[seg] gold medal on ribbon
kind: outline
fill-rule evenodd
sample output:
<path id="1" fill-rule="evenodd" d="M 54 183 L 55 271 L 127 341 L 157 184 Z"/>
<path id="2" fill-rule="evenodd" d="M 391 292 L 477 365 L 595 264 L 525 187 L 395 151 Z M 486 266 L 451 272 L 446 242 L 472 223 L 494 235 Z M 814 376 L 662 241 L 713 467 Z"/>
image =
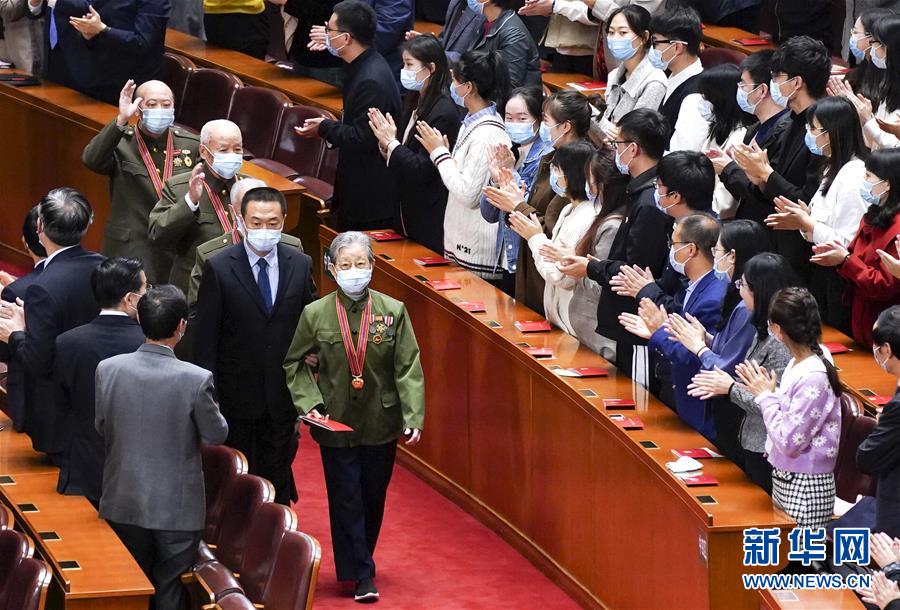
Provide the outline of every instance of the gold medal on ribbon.
<path id="1" fill-rule="evenodd" d="M 371 298 L 369 298 L 361 317 L 357 345 L 354 346 L 351 332 L 346 312 L 340 302 L 339 298 L 335 297 L 336 311 L 343 342 L 348 359 L 351 376 L 351 386 L 356 391 L 362 390 L 364 386 L 363 373 L 370 324 Z"/>

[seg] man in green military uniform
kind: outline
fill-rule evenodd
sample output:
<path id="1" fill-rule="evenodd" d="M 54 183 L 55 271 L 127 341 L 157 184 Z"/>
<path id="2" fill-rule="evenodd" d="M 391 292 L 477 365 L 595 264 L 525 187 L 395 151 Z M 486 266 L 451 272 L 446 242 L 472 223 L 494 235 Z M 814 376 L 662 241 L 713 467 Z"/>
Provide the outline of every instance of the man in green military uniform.
<path id="1" fill-rule="evenodd" d="M 94 137 L 83 151 L 82 162 L 92 171 L 109 177 L 111 208 L 104 230 L 103 253 L 109 257 L 136 257 L 143 260 L 145 272 L 150 283 L 163 283 L 167 281 L 172 263 L 172 252 L 153 247 L 148 236 L 148 215 L 162 195 L 163 185 L 171 176 L 190 172 L 198 161 L 199 137 L 174 126 L 174 97 L 170 88 L 162 81 L 147 81 L 139 87 L 130 79 L 121 91 L 117 118 Z M 140 116 L 137 126 L 128 125 L 133 116 Z"/>
<path id="2" fill-rule="evenodd" d="M 383 517 L 385 495 L 391 477 L 398 438 L 405 434 L 407 446 L 419 442 L 424 421 L 424 381 L 415 334 L 403 303 L 368 288 L 374 262 L 370 239 L 362 232 L 347 232 L 336 236 L 329 249 L 329 269 L 339 285 L 338 290 L 305 307 L 284 364 L 288 386 L 297 410 L 318 420 L 332 419 L 351 427 L 354 431 L 337 433 L 314 426 L 311 433 L 320 447 L 329 503 L 330 520 L 337 577 L 343 581 L 356 581 L 355 600 L 365 602 L 379 599 L 374 583 L 375 567 L 373 556 Z M 318 354 L 318 379 L 304 360 L 309 353 Z"/>
<path id="3" fill-rule="evenodd" d="M 175 257 L 168 281 L 187 293 L 191 270 L 195 262 L 197 246 L 225 233 L 232 236 L 232 243 L 238 243 L 239 237 L 230 207 L 230 190 L 236 181 L 246 177 L 237 173 L 243 162 L 242 135 L 237 125 L 228 120 L 218 119 L 209 122 L 201 128 L 199 154 L 202 163 L 197 163 L 191 172 L 176 175 L 166 181 L 161 197 L 149 214 L 149 236 L 155 247 L 170 253 Z"/>

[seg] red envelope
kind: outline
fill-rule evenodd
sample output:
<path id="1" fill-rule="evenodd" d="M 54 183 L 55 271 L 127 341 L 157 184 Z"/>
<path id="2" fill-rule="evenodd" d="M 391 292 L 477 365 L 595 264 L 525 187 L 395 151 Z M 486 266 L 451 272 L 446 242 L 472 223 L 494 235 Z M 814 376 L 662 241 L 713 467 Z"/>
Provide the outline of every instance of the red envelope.
<path id="1" fill-rule="evenodd" d="M 552 348 L 540 347 L 528 347 L 524 349 L 528 354 L 538 359 L 549 359 L 554 357 L 554 353 Z"/>
<path id="2" fill-rule="evenodd" d="M 641 419 L 634 417 L 627 417 L 619 419 L 612 420 L 621 427 L 627 430 L 638 429 L 643 429 L 644 425 Z"/>
<path id="3" fill-rule="evenodd" d="M 710 451 L 705 448 L 695 448 L 691 449 L 685 449 L 673 450 L 673 453 L 677 456 L 685 456 L 696 459 L 709 459 L 717 456 L 710 453 Z"/>
<path id="4" fill-rule="evenodd" d="M 832 355 L 850 352 L 851 350 L 848 346 L 835 342 L 827 342 L 822 345 L 827 348 Z"/>
<path id="5" fill-rule="evenodd" d="M 414 258 L 413 262 L 422 266 L 435 266 L 448 265 L 452 263 L 451 260 L 441 256 L 429 256 L 427 257 Z"/>
<path id="6" fill-rule="evenodd" d="M 605 408 L 610 409 L 635 409 L 635 402 L 630 399 L 607 398 L 603 400 L 603 404 Z"/>
<path id="7" fill-rule="evenodd" d="M 404 240 L 405 237 L 392 230 L 374 230 L 368 232 L 368 235 L 377 242 L 389 241 Z"/>
<path id="8" fill-rule="evenodd" d="M 570 369 L 578 374 L 577 377 L 604 377 L 608 376 L 608 370 L 598 367 L 578 367 Z"/>
<path id="9" fill-rule="evenodd" d="M 334 432 L 353 432 L 352 428 L 335 420 L 320 418 L 305 415 L 300 417 L 301 420 L 311 425 Z"/>
<path id="10" fill-rule="evenodd" d="M 478 313 L 486 311 L 486 307 L 484 302 L 476 301 L 461 301 L 457 303 L 459 307 L 468 312 L 473 313 Z"/>
<path id="11" fill-rule="evenodd" d="M 770 41 L 764 38 L 745 38 L 741 39 L 736 39 L 733 41 L 743 46 L 760 46 L 768 44 Z"/>
<path id="12" fill-rule="evenodd" d="M 703 486 L 714 486 L 719 484 L 716 478 L 710 475 L 701 473 L 696 475 L 680 478 L 688 487 Z"/>
<path id="13" fill-rule="evenodd" d="M 461 288 L 461 284 L 459 282 L 451 280 L 432 280 L 427 283 L 433 288 L 438 291 L 452 290 Z"/>
<path id="14" fill-rule="evenodd" d="M 542 332 L 548 332 L 551 330 L 551 326 L 549 322 L 545 320 L 541 321 L 516 321 L 514 325 L 516 329 L 523 333 Z"/>
<path id="15" fill-rule="evenodd" d="M 886 405 L 889 401 L 893 399 L 893 396 L 877 395 L 879 396 L 872 396 L 866 397 L 869 401 L 878 406 Z"/>

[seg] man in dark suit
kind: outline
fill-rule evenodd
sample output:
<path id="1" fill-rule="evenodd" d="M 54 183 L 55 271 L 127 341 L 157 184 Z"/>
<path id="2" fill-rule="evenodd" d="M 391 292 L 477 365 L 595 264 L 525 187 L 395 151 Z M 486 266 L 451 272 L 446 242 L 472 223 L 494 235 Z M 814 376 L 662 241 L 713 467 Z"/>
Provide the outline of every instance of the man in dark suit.
<path id="1" fill-rule="evenodd" d="M 137 303 L 148 287 L 140 259 L 112 258 L 102 262 L 93 272 L 92 283 L 95 297 L 101 309 L 100 314 L 89 323 L 65 332 L 57 338 L 55 363 L 53 369 L 57 384 L 60 409 L 68 414 L 69 441 L 63 466 L 60 470 L 57 492 L 69 495 L 83 495 L 97 506 L 101 493 L 104 458 L 104 443 L 94 428 L 95 402 L 95 372 L 100 361 L 115 355 L 134 352 L 144 343 L 144 335 L 136 321 Z"/>
<path id="2" fill-rule="evenodd" d="M 47 253 L 40 241 L 36 230 L 38 214 L 38 206 L 34 206 L 27 214 L 23 226 L 22 244 L 33 260 L 34 267 L 31 272 L 7 284 L 0 295 L 0 299 L 14 304 L 17 299 L 24 299 L 27 290 L 38 278 L 43 269 Z M 27 402 L 26 394 L 29 390 L 29 380 L 20 358 L 13 358 L 6 343 L 0 343 L 0 361 L 7 363 L 7 399 L 9 414 L 15 430 L 21 432 L 27 432 L 27 411 L 25 406 Z M 34 383 L 32 379 L 30 385 L 32 392 Z"/>
<path id="3" fill-rule="evenodd" d="M 97 366 L 95 425 L 104 442 L 106 456 L 99 515 L 108 521 L 155 587 L 154 607 L 160 610 L 177 610 L 184 607 L 184 594 L 179 575 L 189 570 L 195 558 L 205 519 L 205 502 L 200 443 L 221 444 L 227 436 L 227 424 L 214 401 L 213 374 L 175 357 L 174 348 L 185 331 L 188 308 L 184 294 L 174 286 L 165 285 L 148 290 L 138 303 L 138 318 L 147 340 L 136 352 L 109 357 Z"/>
<path id="4" fill-rule="evenodd" d="M 116 104 L 121 89 L 130 78 L 139 84 L 156 77 L 162 59 L 166 26 L 172 10 L 170 0 L 60 0 L 29 0 L 29 7 L 33 15 L 48 13 L 46 39 L 49 44 L 49 79 L 109 103 Z"/>
<path id="5" fill-rule="evenodd" d="M 470 10 L 465 0 L 450 0 L 447 9 L 443 28 L 438 38 L 445 50 L 449 61 L 457 61 L 463 53 L 471 49 L 482 36 L 485 19 L 483 15 L 476 14 Z"/>
<path id="6" fill-rule="evenodd" d="M 396 82 L 397 76 L 372 46 L 376 31 L 376 13 L 368 4 L 355 0 L 345 0 L 336 5 L 326 28 L 327 43 L 332 53 L 338 55 L 345 63 L 346 77 L 342 93 L 343 113 L 340 121 L 318 118 L 306 120 L 302 127 L 294 128 L 301 137 L 322 137 L 329 145 L 340 149 L 332 207 L 335 211 L 341 230 L 362 230 L 394 226 L 395 188 L 378 149 L 378 142 L 369 125 L 368 111 L 372 107 L 396 117 L 401 116 L 400 94 Z"/>
<path id="7" fill-rule="evenodd" d="M 35 378 L 35 392 L 27 395 L 28 426 L 34 449 L 48 454 L 58 466 L 62 466 L 67 442 L 66 415 L 56 402 L 56 391 L 52 371 L 57 337 L 66 331 L 86 323 L 96 317 L 99 308 L 94 297 L 90 277 L 104 257 L 81 247 L 80 242 L 92 221 L 92 207 L 84 196 L 73 189 L 65 187 L 52 190 L 40 201 L 37 229 L 48 256 L 44 263 L 44 270 L 24 294 L 24 307 L 9 303 L 0 304 L 0 341 L 8 343 L 11 356 L 20 358 L 26 371 Z"/>
<path id="8" fill-rule="evenodd" d="M 249 190 L 244 196 L 241 205 L 244 240 L 215 254 L 206 261 L 199 286 L 194 336 L 195 363 L 213 372 L 219 401 L 229 426 L 228 445 L 242 451 L 248 459 L 250 472 L 271 480 L 276 490 L 275 500 L 286 505 L 297 498 L 291 467 L 297 447 L 295 425 L 297 414 L 287 387 L 283 363 L 304 307 L 315 299 L 315 288 L 311 273 L 311 258 L 291 247 L 279 243 L 286 210 L 285 198 L 277 189 L 263 187 Z"/>

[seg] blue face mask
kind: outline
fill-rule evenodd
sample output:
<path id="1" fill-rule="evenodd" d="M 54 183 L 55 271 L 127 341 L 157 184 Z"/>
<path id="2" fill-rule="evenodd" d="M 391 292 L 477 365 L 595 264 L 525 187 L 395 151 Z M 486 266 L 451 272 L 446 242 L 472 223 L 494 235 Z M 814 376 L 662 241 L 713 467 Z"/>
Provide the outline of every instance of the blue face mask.
<path id="1" fill-rule="evenodd" d="M 555 148 L 557 141 L 561 138 L 563 134 L 554 139 L 551 132 L 551 127 L 546 124 L 547 123 L 542 122 L 539 131 L 539 136 L 553 148 Z M 558 123 L 552 127 L 556 127 L 561 123 Z"/>
<path id="2" fill-rule="evenodd" d="M 677 204 L 674 203 L 670 204 L 667 206 L 661 206 L 661 196 L 658 187 L 654 191 L 654 195 L 653 195 L 656 208 L 665 214 L 667 214 L 667 210 Z"/>
<path id="3" fill-rule="evenodd" d="M 241 154 L 237 153 L 217 153 L 213 155 L 214 160 L 211 167 L 214 172 L 226 180 L 230 180 L 236 174 L 243 164 L 243 159 Z"/>
<path id="4" fill-rule="evenodd" d="M 617 60 L 621 62 L 632 58 L 637 53 L 637 49 L 632 45 L 636 35 L 631 38 L 627 39 L 616 38 L 616 39 L 607 38 L 607 46 L 612 56 Z"/>
<path id="5" fill-rule="evenodd" d="M 673 270 L 682 275 L 684 275 L 686 262 L 678 262 L 675 257 L 678 252 L 683 249 L 688 247 L 691 244 L 685 244 L 678 248 L 671 247 L 669 253 L 669 263 Z"/>
<path id="6" fill-rule="evenodd" d="M 807 147 L 812 154 L 819 156 L 825 156 L 824 148 L 818 145 L 816 141 L 816 138 L 808 128 L 805 134 L 805 138 L 804 140 Z"/>
<path id="7" fill-rule="evenodd" d="M 749 95 L 756 91 L 756 90 L 763 85 L 759 85 L 749 92 L 744 91 L 741 87 L 738 87 L 736 94 L 736 99 L 737 103 L 742 110 L 747 113 L 752 114 L 754 113 L 756 108 L 760 102 L 753 104 L 749 102 Z"/>
<path id="8" fill-rule="evenodd" d="M 865 56 L 865 51 L 859 49 L 859 37 L 854 34 L 849 39 L 848 43 L 849 49 L 857 61 L 862 61 Z"/>
<path id="9" fill-rule="evenodd" d="M 553 191 L 560 197 L 565 197 L 566 191 L 559 183 L 559 174 L 551 167 L 550 175 L 549 179 L 549 183 Z"/>
<path id="10" fill-rule="evenodd" d="M 617 149 L 615 156 L 615 164 L 619 172 L 625 175 L 629 175 L 629 167 L 630 163 L 624 163 L 621 159 L 621 154 Z M 630 146 L 633 144 L 629 144 L 629 148 Z M 626 151 L 622 151 L 623 154 Z"/>
<path id="11" fill-rule="evenodd" d="M 477 15 L 483 15 L 484 4 L 479 2 L 476 0 L 467 0 L 467 5 L 470 10 Z"/>
<path id="12" fill-rule="evenodd" d="M 651 47 L 648 53 L 648 58 L 653 67 L 662 70 L 666 70 L 672 60 L 664 61 L 661 56 L 672 46 L 673 42 L 661 52 L 657 50 L 655 46 Z"/>
<path id="13" fill-rule="evenodd" d="M 417 81 L 417 75 L 424 67 L 419 70 L 400 69 L 400 81 L 402 86 L 409 91 L 421 91 L 426 79 L 430 78 L 430 74 L 422 81 Z"/>
<path id="14" fill-rule="evenodd" d="M 886 52 L 883 58 L 878 55 L 873 48 L 870 54 L 871 61 L 877 68 L 882 69 L 886 69 L 886 59 L 887 57 Z"/>
<path id="15" fill-rule="evenodd" d="M 780 84 L 771 79 L 770 84 L 770 90 L 772 101 L 781 108 L 787 108 L 790 98 L 790 96 L 783 95 L 780 87 L 788 82 Z"/>
<path id="16" fill-rule="evenodd" d="M 456 104 L 461 107 L 465 107 L 464 101 L 468 93 L 463 96 L 459 96 L 456 91 L 453 83 L 451 81 L 449 88 L 451 97 Z"/>
<path id="17" fill-rule="evenodd" d="M 726 260 L 728 256 L 727 253 L 714 260 L 714 265 L 713 270 L 716 278 L 721 281 L 730 282 L 730 277 L 727 270 L 723 271 L 719 270 L 719 265 L 720 261 Z"/>
<path id="18" fill-rule="evenodd" d="M 141 122 L 147 131 L 153 134 L 160 134 L 166 130 L 174 123 L 175 113 L 174 108 L 149 108 L 141 111 Z"/>
<path id="19" fill-rule="evenodd" d="M 330 34 L 326 33 L 326 37 L 325 42 L 327 51 L 334 56 L 339 56 L 339 51 L 344 48 L 348 44 L 346 43 L 340 47 L 336 48 L 332 46 Z M 338 35 L 343 35 L 342 33 Z"/>
<path id="20" fill-rule="evenodd" d="M 699 102 L 697 107 L 700 115 L 703 120 L 709 123 L 713 122 L 715 120 L 715 116 L 714 109 L 712 103 L 705 99 L 704 99 Z"/>
<path id="21" fill-rule="evenodd" d="M 877 195 L 873 194 L 873 189 L 879 184 L 885 181 L 881 180 L 875 183 L 871 183 L 865 180 L 863 180 L 859 190 L 860 197 L 869 205 L 879 205 L 881 198 L 884 194 L 884 193 Z"/>
<path id="22" fill-rule="evenodd" d="M 585 191 L 587 200 L 592 202 L 596 200 L 597 194 L 594 192 L 590 182 L 585 182 Z"/>
<path id="23" fill-rule="evenodd" d="M 505 124 L 505 128 L 512 141 L 517 144 L 522 144 L 532 140 L 535 136 L 533 128 L 533 123 L 525 123 L 511 122 L 507 121 Z"/>

